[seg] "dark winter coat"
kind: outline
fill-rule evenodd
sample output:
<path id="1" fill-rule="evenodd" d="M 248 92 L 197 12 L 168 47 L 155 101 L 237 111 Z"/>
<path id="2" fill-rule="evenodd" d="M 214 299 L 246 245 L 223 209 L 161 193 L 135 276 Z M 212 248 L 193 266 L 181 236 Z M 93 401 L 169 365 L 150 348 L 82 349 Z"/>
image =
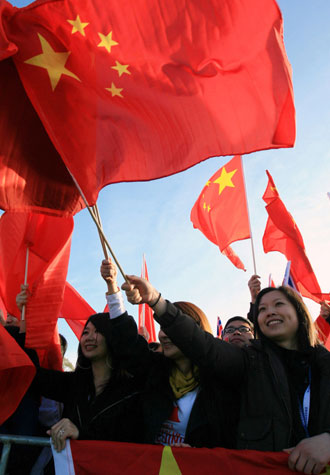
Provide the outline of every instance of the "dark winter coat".
<path id="1" fill-rule="evenodd" d="M 191 318 L 185 315 L 168 301 L 165 315 L 155 317 L 167 335 L 201 370 L 206 369 L 216 378 L 224 382 L 241 394 L 240 417 L 237 434 L 236 448 L 277 451 L 290 447 L 293 439 L 294 422 L 293 418 L 292 395 L 286 369 L 279 355 L 267 341 L 252 340 L 250 346 L 240 348 L 218 339 L 200 329 Z M 330 353 L 320 345 L 311 350 L 313 354 L 311 404 L 310 418 L 313 431 L 310 435 L 315 435 L 330 431 Z"/>
<path id="2" fill-rule="evenodd" d="M 144 443 L 153 443 L 163 424 L 171 415 L 175 398 L 169 383 L 172 361 L 160 353 L 155 353 L 148 349 L 148 345 L 144 338 L 138 335 L 135 320 L 126 313 L 112 321 L 112 331 L 113 337 L 112 348 L 117 357 L 121 358 L 121 363 L 126 362 L 128 370 L 144 381 L 145 387 L 143 398 L 143 407 L 145 432 Z M 234 448 L 235 438 L 235 420 L 237 420 L 239 403 L 236 392 L 233 392 L 224 386 L 220 380 L 210 373 L 206 367 L 199 372 L 199 390 L 191 412 L 186 431 L 185 442 L 194 447 L 214 447 L 218 446 L 230 448 Z"/>
<path id="3" fill-rule="evenodd" d="M 39 368 L 34 383 L 42 396 L 64 403 L 63 418 L 68 418 L 76 425 L 79 431 L 79 439 L 96 440 L 107 440 L 125 442 L 141 442 L 142 426 L 141 409 L 139 405 L 140 393 L 137 389 L 134 378 L 124 377 L 112 377 L 104 390 L 96 397 L 91 369 L 79 369 L 73 372 L 62 372 Z"/>

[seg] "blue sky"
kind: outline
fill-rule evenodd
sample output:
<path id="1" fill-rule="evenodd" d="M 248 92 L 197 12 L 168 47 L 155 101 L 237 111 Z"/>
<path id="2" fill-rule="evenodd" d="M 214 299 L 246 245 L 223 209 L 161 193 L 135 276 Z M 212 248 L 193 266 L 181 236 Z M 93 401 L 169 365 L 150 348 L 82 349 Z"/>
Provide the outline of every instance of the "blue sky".
<path id="1" fill-rule="evenodd" d="M 297 120 L 297 140 L 294 148 L 260 152 L 243 157 L 247 192 L 256 257 L 257 271 L 262 279 L 262 285 L 266 287 L 270 271 L 276 283 L 281 283 L 286 263 L 285 258 L 278 253 L 263 254 L 262 239 L 267 217 L 262 196 L 267 185 L 266 168 L 272 174 L 281 197 L 299 227 L 305 242 L 307 253 L 323 291 L 330 291 L 329 267 L 330 223 L 330 201 L 326 194 L 330 189 L 330 110 L 330 63 L 329 59 L 330 31 L 328 25 L 330 14 L 330 2 L 326 0 L 278 0 L 284 19 L 284 36 L 287 53 L 292 66 Z M 233 315 L 246 315 L 250 301 L 247 282 L 253 270 L 250 240 L 234 243 L 233 247 L 246 266 L 247 272 L 239 271 L 190 223 L 190 211 L 205 183 L 230 157 L 210 159 L 182 173 L 163 179 L 145 183 L 132 183 L 111 185 L 101 191 L 98 204 L 105 232 L 125 272 L 129 274 L 141 274 L 142 253 L 145 253 L 151 282 L 170 300 L 186 300 L 195 303 L 205 311 L 215 332 L 217 314 L 224 322 Z M 68 276 L 68 281 L 74 286 L 96 311 L 103 311 L 105 286 L 98 273 L 102 252 L 96 229 L 87 211 L 75 215 L 75 227 Z M 69 339 L 69 358 L 74 361 L 77 341 L 68 328 L 61 323 L 60 329 Z M 318 315 L 318 306 L 307 301 L 313 316 Z M 128 311 L 136 317 L 137 308 L 127 304 Z M 14 5 L 21 6 L 31 2 L 16 1 Z"/>

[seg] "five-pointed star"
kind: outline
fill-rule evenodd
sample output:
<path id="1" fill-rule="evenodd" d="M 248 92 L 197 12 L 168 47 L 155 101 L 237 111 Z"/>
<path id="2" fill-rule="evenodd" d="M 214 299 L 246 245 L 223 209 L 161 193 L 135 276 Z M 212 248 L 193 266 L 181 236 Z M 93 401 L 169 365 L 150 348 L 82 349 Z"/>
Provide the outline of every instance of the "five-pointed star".
<path id="1" fill-rule="evenodd" d="M 126 65 L 119 63 L 116 59 L 116 65 L 111 67 L 112 69 L 117 70 L 120 78 L 121 76 L 121 75 L 125 73 L 127 74 L 131 74 L 131 72 L 127 70 L 128 66 L 129 66 L 128 64 Z"/>
<path id="2" fill-rule="evenodd" d="M 219 184 L 219 195 L 221 194 L 223 190 L 227 187 L 235 187 L 231 180 L 235 173 L 236 173 L 237 169 L 234 170 L 228 173 L 225 168 L 225 166 L 221 169 L 221 174 L 213 183 Z"/>
<path id="3" fill-rule="evenodd" d="M 66 20 L 73 26 L 71 34 L 72 33 L 73 34 L 77 32 L 78 32 L 83 36 L 85 36 L 85 33 L 84 28 L 85 28 L 90 24 L 86 22 L 81 22 L 80 17 L 81 16 L 77 15 L 76 20 Z"/>
<path id="4" fill-rule="evenodd" d="M 111 88 L 106 88 L 107 91 L 111 92 L 113 98 L 115 96 L 123 97 L 121 93 L 121 90 L 122 92 L 123 88 L 117 88 L 113 82 L 111 83 Z"/>
<path id="5" fill-rule="evenodd" d="M 42 53 L 29 59 L 25 61 L 25 63 L 40 67 L 46 69 L 48 73 L 51 84 L 52 90 L 54 91 L 62 75 L 66 75 L 80 81 L 80 79 L 73 73 L 69 70 L 65 68 L 66 62 L 71 52 L 55 52 L 47 41 L 38 33 L 42 49 Z"/>
<path id="6" fill-rule="evenodd" d="M 112 31 L 110 31 L 108 35 L 103 35 L 102 33 L 98 33 L 99 37 L 101 38 L 101 42 L 96 46 L 100 47 L 104 47 L 110 54 L 111 50 L 111 47 L 119 44 L 115 41 L 112 38 Z"/>
<path id="7" fill-rule="evenodd" d="M 208 180 L 205 185 L 205 187 L 208 187 L 211 183 L 212 182 Z"/>

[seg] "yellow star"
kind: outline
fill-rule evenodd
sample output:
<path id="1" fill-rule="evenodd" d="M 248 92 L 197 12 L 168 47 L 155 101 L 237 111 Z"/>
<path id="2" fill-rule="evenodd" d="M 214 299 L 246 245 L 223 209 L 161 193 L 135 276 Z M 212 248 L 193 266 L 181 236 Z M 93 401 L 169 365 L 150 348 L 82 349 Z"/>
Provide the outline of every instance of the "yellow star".
<path id="1" fill-rule="evenodd" d="M 113 82 L 111 84 L 111 88 L 106 88 L 107 91 L 111 92 L 113 98 L 115 96 L 123 97 L 121 93 L 121 90 L 122 92 L 123 88 L 117 88 Z"/>
<path id="2" fill-rule="evenodd" d="M 209 213 L 211 209 L 211 208 L 208 204 L 207 209 Z"/>
<path id="3" fill-rule="evenodd" d="M 212 183 L 208 180 L 205 185 L 205 187 L 207 187 Z"/>
<path id="4" fill-rule="evenodd" d="M 182 473 L 174 456 L 172 450 L 170 446 L 165 446 L 162 452 L 161 464 L 160 466 L 159 475 L 181 475 Z"/>
<path id="5" fill-rule="evenodd" d="M 124 65 L 120 63 L 116 60 L 116 66 L 111 67 L 112 69 L 117 70 L 120 78 L 121 76 L 121 75 L 125 73 L 127 74 L 131 74 L 131 72 L 127 70 L 127 69 L 129 65 Z"/>
<path id="6" fill-rule="evenodd" d="M 203 209 L 206 209 L 206 203 L 204 201 L 203 205 Z"/>
<path id="7" fill-rule="evenodd" d="M 108 35 L 103 35 L 102 33 L 98 33 L 99 37 L 101 38 L 101 42 L 96 46 L 101 47 L 105 47 L 108 52 L 110 53 L 111 51 L 111 47 L 119 44 L 118 43 L 112 39 L 112 31 L 110 31 Z"/>
<path id="8" fill-rule="evenodd" d="M 25 63 L 40 67 L 46 69 L 48 73 L 51 84 L 52 90 L 54 91 L 62 75 L 66 75 L 80 81 L 80 79 L 73 73 L 64 67 L 71 52 L 55 52 L 47 41 L 38 33 L 42 49 L 42 54 L 37 55 L 25 61 Z"/>
<path id="9" fill-rule="evenodd" d="M 213 182 L 219 184 L 219 195 L 221 194 L 223 190 L 227 187 L 235 187 L 231 180 L 235 173 L 236 173 L 237 169 L 233 170 L 233 171 L 228 173 L 225 168 L 225 166 L 224 166 L 221 171 L 221 175 Z"/>
<path id="10" fill-rule="evenodd" d="M 89 24 L 90 23 L 82 22 L 81 23 L 80 17 L 78 14 L 76 20 L 66 20 L 73 26 L 72 30 L 72 34 L 79 32 L 82 36 L 86 36 L 85 35 L 84 27 L 85 29 Z"/>

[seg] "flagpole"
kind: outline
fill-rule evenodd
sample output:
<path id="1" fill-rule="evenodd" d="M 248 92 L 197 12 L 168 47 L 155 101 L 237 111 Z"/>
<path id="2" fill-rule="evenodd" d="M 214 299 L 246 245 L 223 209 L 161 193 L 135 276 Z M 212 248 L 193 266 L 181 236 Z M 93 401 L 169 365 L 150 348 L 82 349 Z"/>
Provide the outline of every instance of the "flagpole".
<path id="1" fill-rule="evenodd" d="M 25 286 L 27 283 L 28 270 L 29 256 L 29 246 L 27 246 L 26 255 L 25 267 L 24 284 Z M 21 321 L 24 321 L 25 319 L 25 307 L 26 309 L 25 303 L 22 307 L 21 317 Z"/>
<path id="2" fill-rule="evenodd" d="M 142 307 L 141 324 L 144 328 L 145 326 L 145 304 L 142 304 Z M 143 252 L 142 274 L 142 278 L 145 278 L 145 255 Z"/>
<path id="3" fill-rule="evenodd" d="M 98 231 L 105 259 L 108 259 L 108 254 L 106 246 L 103 238 L 99 230 Z M 92 207 L 94 212 L 94 213 L 101 228 L 103 229 L 101 220 L 97 204 L 96 204 Z"/>
<path id="4" fill-rule="evenodd" d="M 250 216 L 248 201 L 248 198 L 246 186 L 244 168 L 243 158 L 241 155 L 242 167 L 242 172 L 244 188 L 245 193 L 246 197 L 247 212 L 249 225 L 250 234 L 251 246 L 253 262 L 254 274 L 255 275 L 257 275 L 255 254 L 253 237 L 252 232 Z"/>
<path id="5" fill-rule="evenodd" d="M 103 232 L 102 228 L 98 222 L 97 218 L 94 213 L 87 200 L 80 186 L 68 167 L 66 167 L 77 189 L 85 204 L 88 211 L 94 222 L 108 249 L 125 281 L 125 282 L 129 282 L 123 270 L 112 249 L 106 237 Z"/>

